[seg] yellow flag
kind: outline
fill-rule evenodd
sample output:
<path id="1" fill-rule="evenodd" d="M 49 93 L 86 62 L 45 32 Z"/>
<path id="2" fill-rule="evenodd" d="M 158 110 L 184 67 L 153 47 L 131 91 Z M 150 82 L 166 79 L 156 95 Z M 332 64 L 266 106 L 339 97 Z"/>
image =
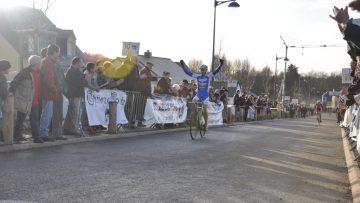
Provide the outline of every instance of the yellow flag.
<path id="1" fill-rule="evenodd" d="M 125 59 L 119 59 L 119 58 L 109 61 L 107 61 L 103 62 L 102 67 L 102 73 L 106 76 L 112 78 L 119 79 L 127 77 L 132 71 L 137 63 L 137 60 L 135 56 L 134 56 L 130 51 Z"/>

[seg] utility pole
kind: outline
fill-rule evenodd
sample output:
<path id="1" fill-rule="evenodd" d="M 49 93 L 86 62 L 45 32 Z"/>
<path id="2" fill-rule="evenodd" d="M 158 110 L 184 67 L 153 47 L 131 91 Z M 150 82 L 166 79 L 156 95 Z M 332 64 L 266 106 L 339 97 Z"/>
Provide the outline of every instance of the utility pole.
<path id="1" fill-rule="evenodd" d="M 320 48 L 337 47 L 344 47 L 344 45 L 335 45 L 337 44 L 329 45 L 324 44 L 320 45 L 293 45 L 289 46 L 282 37 L 280 34 L 280 37 L 285 47 L 285 59 L 284 57 L 285 64 L 284 71 L 283 90 L 283 97 L 282 101 L 284 106 L 284 96 L 286 96 L 286 76 L 287 62 L 290 60 L 287 57 L 288 52 L 288 48 Z M 300 81 L 299 82 L 300 84 Z"/>
<path id="2" fill-rule="evenodd" d="M 276 101 L 276 89 L 277 75 L 277 62 L 278 58 L 276 53 L 276 63 L 274 75 L 274 88 L 273 86 L 274 90 L 274 99 L 272 100 Z"/>
<path id="3" fill-rule="evenodd" d="M 277 97 L 276 92 L 277 75 L 277 61 L 281 59 L 288 60 L 286 57 L 278 57 L 276 53 L 276 62 L 275 71 L 274 86 L 274 99 L 275 101 Z"/>
<path id="4" fill-rule="evenodd" d="M 286 43 L 282 37 L 281 35 L 280 37 L 283 42 L 285 46 L 285 56 L 284 63 L 285 61 L 284 72 L 284 78 L 283 91 L 283 95 L 282 102 L 284 107 L 284 100 L 285 102 L 284 98 L 286 95 L 286 91 L 285 93 L 286 87 L 286 75 L 287 61 L 289 61 L 287 57 L 288 50 L 289 46 Z"/>

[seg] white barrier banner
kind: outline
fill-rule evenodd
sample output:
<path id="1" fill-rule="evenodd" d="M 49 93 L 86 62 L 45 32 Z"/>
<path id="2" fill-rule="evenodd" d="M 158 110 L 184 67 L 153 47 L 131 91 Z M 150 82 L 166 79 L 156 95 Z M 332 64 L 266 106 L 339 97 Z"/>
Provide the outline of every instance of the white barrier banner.
<path id="1" fill-rule="evenodd" d="M 128 121 L 125 115 L 124 109 L 126 102 L 127 96 L 125 92 L 117 90 L 100 90 L 99 92 L 93 91 L 85 87 L 85 103 L 88 120 L 90 126 L 97 125 L 109 125 L 109 101 L 113 101 L 117 102 L 117 124 L 127 124 Z"/>
<path id="2" fill-rule="evenodd" d="M 186 121 L 187 115 L 187 110 L 186 99 L 177 97 L 163 96 L 154 96 L 153 100 L 148 98 L 145 111 L 144 118 L 146 120 L 145 125 L 150 126 L 155 123 L 161 124 L 172 123 L 182 123 Z M 208 125 L 222 125 L 223 123 L 222 110 L 223 112 L 224 107 L 222 102 L 218 103 L 218 104 L 210 102 L 208 108 Z"/>
<path id="3" fill-rule="evenodd" d="M 217 103 L 209 102 L 208 109 L 208 124 L 209 126 L 214 125 L 222 125 L 223 123 L 223 118 L 222 114 L 224 107 L 224 106 L 222 102 Z"/>
<path id="4" fill-rule="evenodd" d="M 185 98 L 168 96 L 154 96 L 153 99 L 148 99 L 147 101 L 144 118 L 147 122 L 146 122 L 148 125 L 154 123 L 164 124 L 169 123 L 182 123 L 186 121 L 187 109 L 186 100 Z"/>

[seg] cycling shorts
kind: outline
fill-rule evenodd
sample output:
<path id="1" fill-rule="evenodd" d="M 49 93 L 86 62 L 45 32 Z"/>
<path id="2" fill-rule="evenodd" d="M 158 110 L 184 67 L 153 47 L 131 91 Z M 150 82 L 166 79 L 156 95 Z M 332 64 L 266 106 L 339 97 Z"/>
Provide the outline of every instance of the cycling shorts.
<path id="1" fill-rule="evenodd" d="M 197 95 L 193 98 L 193 102 L 201 102 L 201 101 L 205 104 L 203 105 L 207 107 L 209 104 L 209 97 L 208 97 L 205 99 L 200 99 Z"/>

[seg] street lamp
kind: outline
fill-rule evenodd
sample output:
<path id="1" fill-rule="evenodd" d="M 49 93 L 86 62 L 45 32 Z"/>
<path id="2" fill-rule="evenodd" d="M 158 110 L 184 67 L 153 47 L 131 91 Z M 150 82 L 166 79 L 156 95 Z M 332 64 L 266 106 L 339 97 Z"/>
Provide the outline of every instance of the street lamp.
<path id="1" fill-rule="evenodd" d="M 286 43 L 282 37 L 283 36 L 280 36 L 281 40 L 282 40 L 285 47 L 285 57 L 284 62 L 285 60 L 284 73 L 284 78 L 283 82 L 284 80 L 283 91 L 283 96 L 282 101 L 283 107 L 285 107 L 284 105 L 285 103 L 284 96 L 286 96 L 285 89 L 286 91 L 286 74 L 287 62 L 290 60 L 287 58 L 288 50 L 289 46 Z"/>
<path id="2" fill-rule="evenodd" d="M 290 60 L 286 57 L 278 57 L 276 53 L 276 62 L 275 71 L 274 86 L 274 101 L 275 101 L 277 97 L 276 96 L 276 89 L 277 75 L 277 61 L 283 59 L 285 60 L 283 61 L 288 61 Z"/>
<path id="3" fill-rule="evenodd" d="M 215 39 L 216 21 L 216 7 L 222 4 L 230 2 L 232 3 L 229 3 L 228 7 L 235 8 L 240 7 L 240 5 L 235 1 L 237 0 L 232 0 L 220 1 L 214 0 L 214 16 L 213 33 L 213 39 L 212 54 L 211 71 L 214 71 L 214 67 L 215 49 Z M 212 77 L 212 85 L 214 79 Z"/>

